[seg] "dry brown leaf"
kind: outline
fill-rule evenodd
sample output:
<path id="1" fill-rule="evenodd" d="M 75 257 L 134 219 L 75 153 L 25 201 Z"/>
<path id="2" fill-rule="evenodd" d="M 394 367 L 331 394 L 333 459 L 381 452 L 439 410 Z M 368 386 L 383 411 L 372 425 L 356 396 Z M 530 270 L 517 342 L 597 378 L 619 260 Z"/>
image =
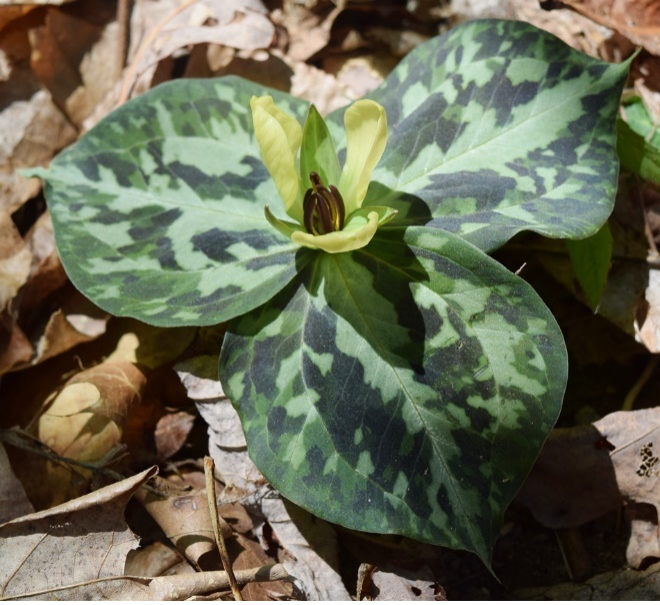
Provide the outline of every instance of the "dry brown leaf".
<path id="1" fill-rule="evenodd" d="M 16 323 L 8 310 L 0 312 L 0 376 L 14 368 L 29 361 L 33 354 L 33 349 L 28 339 Z"/>
<path id="2" fill-rule="evenodd" d="M 338 554 L 335 532 L 331 525 L 294 505 L 285 502 L 268 484 L 249 458 L 244 437 L 238 416 L 223 392 L 217 377 L 217 358 L 213 356 L 201 356 L 175 366 L 190 397 L 195 402 L 201 415 L 209 425 L 209 450 L 214 460 L 217 472 L 227 487 L 219 494 L 220 502 L 239 502 L 255 517 L 269 524 L 286 555 L 283 562 L 295 580 L 294 584 L 297 590 L 309 600 L 350 600 L 349 595 L 338 573 Z M 263 522 L 255 525 L 255 533 L 262 534 L 264 526 Z"/>
<path id="3" fill-rule="evenodd" d="M 557 429 L 552 432 L 537 462 L 518 495 L 518 499 L 529 507 L 536 518 L 547 527 L 556 528 L 575 527 L 597 518 L 603 514 L 620 506 L 627 500 L 648 504 L 660 510 L 660 457 L 660 407 L 628 412 L 615 412 L 590 425 L 567 429 Z M 660 557 L 660 543 L 656 516 L 656 527 L 652 550 Z"/>
<path id="4" fill-rule="evenodd" d="M 0 310 L 4 309 L 11 299 L 15 297 L 18 291 L 26 282 L 30 271 L 32 256 L 30 249 L 25 243 L 19 232 L 8 213 L 0 211 Z"/>
<path id="5" fill-rule="evenodd" d="M 281 13 L 275 16 L 279 24 L 286 28 L 289 42 L 287 54 L 290 59 L 295 62 L 304 62 L 328 45 L 332 26 L 335 20 L 344 9 L 347 4 L 346 0 L 338 0 L 334 2 L 312 0 L 303 3 L 292 0 L 284 0 Z"/>
<path id="6" fill-rule="evenodd" d="M 64 585 L 79 583 L 122 574 L 127 553 L 138 545 L 138 541 L 124 521 L 123 512 L 131 496 L 145 481 L 156 473 L 155 467 L 135 476 L 56 507 L 16 519 L 0 526 L 0 596 L 9 597 L 38 590 L 52 591 Z M 79 598 L 88 599 L 100 596 L 92 584 L 80 589 Z M 41 598 L 57 598 L 56 592 L 45 592 Z"/>
<path id="7" fill-rule="evenodd" d="M 275 563 L 273 559 L 267 555 L 261 546 L 241 535 L 236 536 L 237 543 L 241 549 L 238 555 L 230 557 L 232 561 L 232 567 L 236 571 L 265 566 Z M 292 596 L 293 590 L 293 586 L 290 582 L 278 581 L 279 582 L 259 583 L 252 583 L 245 586 L 241 591 L 244 600 L 253 601 L 284 600 L 289 600 Z"/>
<path id="8" fill-rule="evenodd" d="M 42 83 L 51 93 L 57 104 L 64 109 L 73 123 L 80 126 L 112 88 L 115 81 L 119 79 L 121 68 L 117 63 L 118 43 L 118 24 L 113 21 L 116 9 L 113 3 L 85 2 L 76 4 L 75 8 L 49 9 L 43 26 L 31 30 L 30 39 L 33 50 L 31 60 L 32 69 Z"/>
<path id="9" fill-rule="evenodd" d="M 660 595 L 660 562 L 643 571 L 638 571 L 627 569 L 619 570 L 598 575 L 581 584 L 571 583 L 560 584 L 542 588 L 533 588 L 521 590 L 516 593 L 517 598 L 525 600 L 582 601 L 657 601 Z"/>
<path id="10" fill-rule="evenodd" d="M 48 163 L 57 151 L 76 139 L 76 132 L 47 91 L 43 90 L 41 85 L 27 65 L 30 54 L 27 27 L 21 19 L 22 28 L 8 27 L 0 33 L 0 126 L 0 208 L 11 213 L 40 191 L 41 185 L 38 179 L 28 179 L 17 173 L 18 169 L 38 166 Z"/>
<path id="11" fill-rule="evenodd" d="M 635 44 L 643 46 L 650 52 L 656 55 L 660 54 L 660 4 L 655 0 L 563 0 L 557 4 L 566 6 L 600 24 L 617 31 L 629 38 Z"/>
<path id="12" fill-rule="evenodd" d="M 21 483 L 15 476 L 3 445 L 0 442 L 0 524 L 18 517 L 33 513 L 34 509 L 29 501 Z"/>
<path id="13" fill-rule="evenodd" d="M 156 448 L 159 458 L 164 460 L 169 458 L 178 452 L 185 443 L 194 425 L 195 416 L 185 411 L 178 411 L 180 412 L 169 413 L 160 418 L 156 426 L 154 437 Z"/>
<path id="14" fill-rule="evenodd" d="M 69 282 L 58 255 L 55 243 L 52 221 L 49 213 L 45 212 L 37 220 L 24 238 L 32 253 L 32 264 L 29 277 L 20 294 L 18 311 L 23 324 L 29 327 L 42 320 L 43 306 L 52 295 Z"/>
<path id="15" fill-rule="evenodd" d="M 369 593 L 373 601 L 412 601 L 416 600 L 423 601 L 445 600 L 444 592 L 434 579 L 431 569 L 426 565 L 414 572 L 393 566 L 378 567 L 371 577 L 371 583 Z M 441 597 L 436 599 L 436 594 Z"/>

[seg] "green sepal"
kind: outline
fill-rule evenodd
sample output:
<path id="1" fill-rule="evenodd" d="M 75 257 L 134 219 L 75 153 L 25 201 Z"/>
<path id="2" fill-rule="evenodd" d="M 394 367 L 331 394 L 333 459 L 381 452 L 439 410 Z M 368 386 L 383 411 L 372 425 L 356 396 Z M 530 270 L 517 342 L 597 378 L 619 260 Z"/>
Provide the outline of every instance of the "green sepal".
<path id="1" fill-rule="evenodd" d="M 312 104 L 309 108 L 308 115 L 304 125 L 300 162 L 300 172 L 303 191 L 311 186 L 309 176 L 311 172 L 317 172 L 326 186 L 333 185 L 337 186 L 339 182 L 341 171 L 332 138 L 324 120 Z"/>

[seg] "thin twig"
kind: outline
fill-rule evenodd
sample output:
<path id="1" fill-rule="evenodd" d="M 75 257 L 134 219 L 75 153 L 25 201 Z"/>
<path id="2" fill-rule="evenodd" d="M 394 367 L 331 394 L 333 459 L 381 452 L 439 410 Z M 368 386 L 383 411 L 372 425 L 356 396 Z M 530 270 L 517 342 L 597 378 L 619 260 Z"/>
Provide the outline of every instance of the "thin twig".
<path id="1" fill-rule="evenodd" d="M 117 80 L 121 77 L 126 61 L 128 51 L 130 31 L 130 17 L 132 0 L 118 0 L 116 17 L 118 26 L 118 40 L 116 64 L 117 74 Z"/>
<path id="2" fill-rule="evenodd" d="M 85 462 L 61 456 L 48 447 L 48 446 L 33 436 L 21 430 L 13 429 L 0 429 L 0 441 L 22 450 L 30 452 L 62 465 L 72 466 L 82 468 L 107 478 L 115 482 L 122 481 L 126 479 L 123 475 L 111 469 L 105 468 L 104 465 L 111 462 L 112 454 L 125 449 L 125 446 L 118 447 L 110 452 L 103 458 L 94 462 Z M 141 488 L 161 496 L 164 495 L 160 491 L 145 483 Z M 74 472 L 73 469 L 68 469 Z"/>
<path id="3" fill-rule="evenodd" d="M 136 74 L 141 61 L 145 53 L 153 43 L 167 23 L 198 0 L 186 0 L 165 16 L 148 34 L 141 44 L 126 73 L 119 98 L 118 102 L 118 106 L 123 104 L 128 99 L 136 78 Z"/>
<path id="4" fill-rule="evenodd" d="M 220 555 L 224 569 L 227 574 L 233 595 L 236 601 L 243 601 L 231 564 L 222 533 L 220 532 L 218 518 L 219 520 L 216 497 L 214 471 L 214 460 L 209 456 L 205 456 L 204 461 L 204 466 L 208 501 L 213 528 Z"/>

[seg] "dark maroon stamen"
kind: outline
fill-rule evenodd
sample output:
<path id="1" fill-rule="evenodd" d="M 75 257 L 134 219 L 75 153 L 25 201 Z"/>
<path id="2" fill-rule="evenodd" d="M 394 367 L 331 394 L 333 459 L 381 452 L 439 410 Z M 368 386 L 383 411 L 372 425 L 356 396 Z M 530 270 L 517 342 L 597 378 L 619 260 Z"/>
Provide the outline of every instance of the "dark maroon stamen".
<path id="1" fill-rule="evenodd" d="M 305 192 L 303 203 L 303 220 L 305 227 L 310 234 L 321 235 L 340 230 L 344 227 L 345 209 L 343 200 L 334 184 L 326 188 L 317 172 L 311 172 L 309 177 L 312 187 Z"/>

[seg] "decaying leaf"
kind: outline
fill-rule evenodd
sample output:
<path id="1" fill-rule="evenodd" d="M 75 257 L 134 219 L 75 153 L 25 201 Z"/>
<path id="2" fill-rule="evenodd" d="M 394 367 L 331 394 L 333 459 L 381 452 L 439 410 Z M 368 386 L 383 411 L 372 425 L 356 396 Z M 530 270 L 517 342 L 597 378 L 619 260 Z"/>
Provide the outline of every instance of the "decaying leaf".
<path id="1" fill-rule="evenodd" d="M 67 382 L 63 388 L 52 395 L 34 426 L 33 431 L 38 439 L 60 456 L 83 462 L 100 463 L 123 443 L 136 446 L 143 440 L 139 427 L 130 426 L 145 417 L 142 408 L 149 404 L 142 399 L 147 377 L 135 366 L 124 362 L 113 363 L 105 363 L 77 374 Z M 85 493 L 89 488 L 92 471 L 78 467 L 72 468 L 51 462 L 44 458 L 28 457 L 19 474 L 37 508 L 44 508 L 61 503 Z"/>
<path id="2" fill-rule="evenodd" d="M 638 571 L 627 569 L 619 570 L 598 575 L 583 583 L 567 583 L 548 587 L 519 590 L 516 595 L 519 599 L 530 600 L 576 601 L 656 601 L 660 593 L 659 589 L 660 581 L 660 562 L 643 571 Z"/>
<path id="3" fill-rule="evenodd" d="M 620 506 L 627 500 L 648 504 L 660 510 L 660 492 L 658 488 L 660 475 L 660 407 L 627 412 L 615 412 L 590 425 L 566 429 L 555 429 L 551 434 L 538 460 L 517 498 L 527 505 L 537 519 L 548 528 L 576 527 L 597 518 L 603 514 Z M 656 527 L 652 552 L 660 557 L 660 544 L 656 516 Z M 645 557 L 650 555 L 647 547 Z"/>
<path id="4" fill-rule="evenodd" d="M 15 519 L 0 526 L 0 596 L 7 597 L 40 590 L 51 591 L 65 585 L 122 575 L 127 553 L 138 545 L 138 541 L 124 521 L 123 512 L 128 501 L 135 491 L 156 472 L 155 466 L 135 476 L 54 508 Z M 82 588 L 78 598 L 89 599 L 102 596 L 90 585 Z M 45 592 L 41 598 L 57 598 L 55 593 Z"/>
<path id="5" fill-rule="evenodd" d="M 21 516 L 28 515 L 34 512 L 34 509 L 29 501 L 21 484 L 14 474 L 5 450 L 2 444 L 0 444 L 0 523 L 6 522 Z"/>
<path id="6" fill-rule="evenodd" d="M 284 562 L 291 575 L 297 579 L 294 583 L 298 591 L 310 600 L 348 600 L 349 596 L 338 573 L 338 557 L 335 533 L 332 526 L 297 507 L 284 501 L 266 482 L 249 458 L 246 445 L 238 416 L 226 397 L 217 378 L 217 359 L 211 355 L 191 359 L 176 366 L 189 397 L 195 401 L 202 416 L 209 425 L 209 450 L 214 459 L 217 471 L 227 487 L 220 495 L 221 501 L 238 501 L 255 517 L 269 523 L 281 548 L 288 553 Z M 255 525 L 255 531 L 259 534 L 263 529 L 263 523 Z"/>

